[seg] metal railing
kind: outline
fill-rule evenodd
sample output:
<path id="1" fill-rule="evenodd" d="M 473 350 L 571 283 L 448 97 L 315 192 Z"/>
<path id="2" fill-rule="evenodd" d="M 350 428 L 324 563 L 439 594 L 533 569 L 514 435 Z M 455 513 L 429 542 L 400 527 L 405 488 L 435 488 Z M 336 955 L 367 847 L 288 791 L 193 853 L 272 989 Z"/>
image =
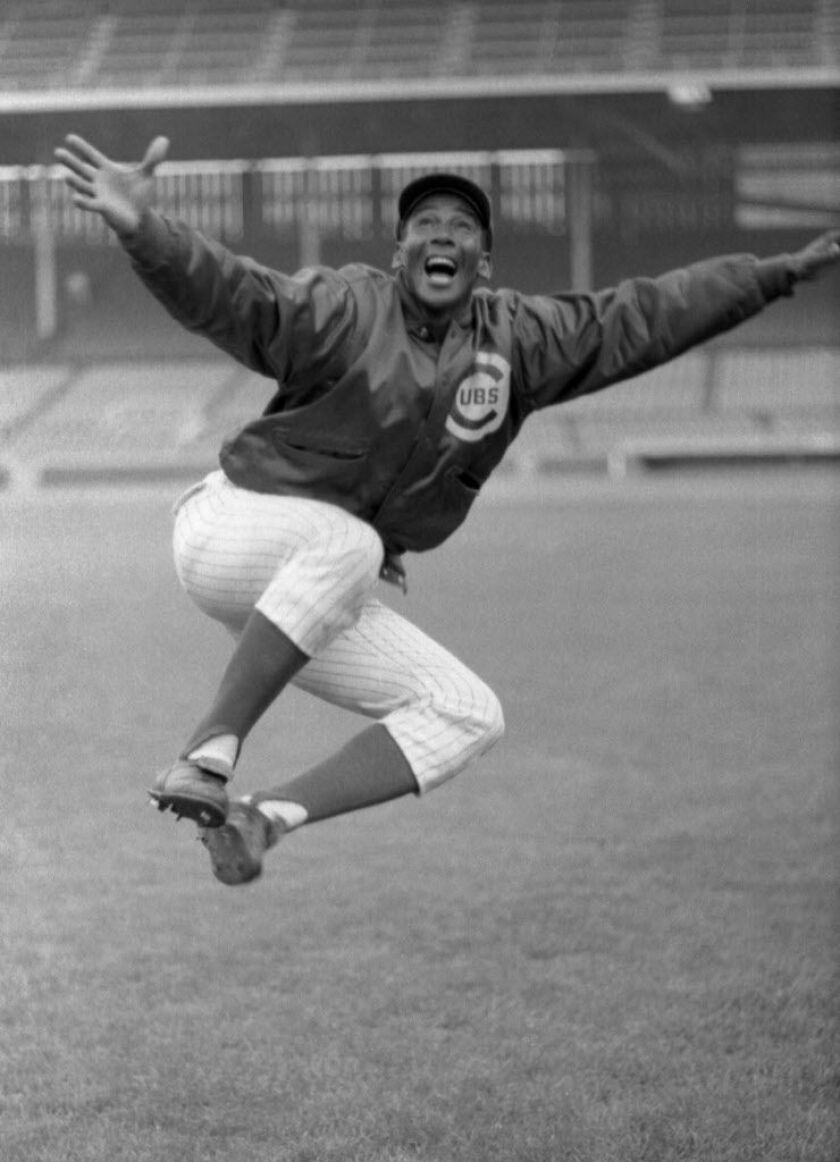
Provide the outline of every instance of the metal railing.
<path id="1" fill-rule="evenodd" d="M 486 186 L 499 221 L 569 239 L 570 279 L 579 287 L 591 286 L 591 172 L 594 156 L 587 151 L 525 150 L 467 153 L 399 154 L 226 161 L 216 160 L 164 163 L 157 172 L 156 205 L 161 211 L 232 246 L 264 232 L 296 239 L 302 267 L 320 262 L 322 241 L 333 236 L 353 241 L 395 236 L 397 193 L 414 176 L 435 169 L 460 172 Z M 39 338 L 49 338 L 57 327 L 56 248 L 67 244 L 114 245 L 114 238 L 100 217 L 75 207 L 61 166 L 0 167 L 0 241 L 31 243 L 35 253 L 36 327 Z"/>
<path id="2" fill-rule="evenodd" d="M 491 152 L 365 155 L 223 161 L 218 160 L 165 162 L 157 172 L 156 207 L 162 212 L 218 238 L 233 242 L 242 238 L 248 227 L 295 234 L 304 221 L 323 234 L 355 239 L 394 235 L 396 197 L 404 184 L 422 172 L 432 169 L 456 170 L 484 185 L 492 195 L 501 222 L 562 235 L 568 231 L 569 167 L 591 164 L 593 156 L 585 151 L 517 150 Z M 74 206 L 60 166 L 0 166 L 0 239 L 27 239 L 48 228 L 57 242 L 66 240 L 107 243 L 110 233 L 99 218 Z"/>

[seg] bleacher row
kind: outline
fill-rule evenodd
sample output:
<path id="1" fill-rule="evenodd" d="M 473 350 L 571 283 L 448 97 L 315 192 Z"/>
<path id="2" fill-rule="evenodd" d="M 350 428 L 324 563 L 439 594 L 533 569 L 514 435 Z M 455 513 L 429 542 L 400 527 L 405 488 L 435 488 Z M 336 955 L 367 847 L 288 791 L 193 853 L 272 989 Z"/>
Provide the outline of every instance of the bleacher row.
<path id="1" fill-rule="evenodd" d="M 88 365 L 23 365 L 0 370 L 0 476 L 13 483 L 16 477 L 38 484 L 85 482 L 91 479 L 169 481 L 212 469 L 223 436 L 260 412 L 272 393 L 272 382 L 219 358 L 156 363 L 143 361 Z M 607 391 L 532 415 L 509 451 L 504 467 L 510 472 L 529 474 L 607 467 L 620 461 L 622 449 L 641 444 L 654 449 L 659 439 L 672 449 L 687 441 L 696 447 L 781 449 L 831 453 L 835 460 L 840 454 L 840 350 L 824 347 L 778 350 L 726 348 L 712 345 Z"/>
<path id="2" fill-rule="evenodd" d="M 141 4 L 119 0 L 6 0 L 0 13 L 0 88 L 9 91 L 293 83 L 390 79 L 633 72 L 666 70 L 831 67 L 840 63 L 840 0 L 561 0 L 397 0 L 146 0 Z"/>

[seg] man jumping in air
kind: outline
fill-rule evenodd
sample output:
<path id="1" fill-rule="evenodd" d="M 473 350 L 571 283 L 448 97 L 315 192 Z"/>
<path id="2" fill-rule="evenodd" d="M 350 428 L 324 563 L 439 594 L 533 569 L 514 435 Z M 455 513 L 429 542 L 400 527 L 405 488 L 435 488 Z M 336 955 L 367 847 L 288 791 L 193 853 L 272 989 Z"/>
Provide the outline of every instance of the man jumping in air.
<path id="1" fill-rule="evenodd" d="M 746 254 L 715 258 L 652 278 L 634 278 L 599 292 L 534 295 L 489 288 L 493 237 L 490 200 L 477 185 L 458 175 L 432 172 L 408 184 L 399 196 L 397 236 L 390 273 L 359 264 L 283 274 L 237 254 L 152 210 L 155 172 L 169 146 L 159 136 L 137 166 L 118 165 L 78 136 L 56 150 L 77 207 L 100 215 L 117 236 L 139 277 L 176 320 L 278 385 L 265 411 L 222 445 L 219 468 L 189 490 L 175 508 L 174 551 L 179 580 L 200 609 L 229 628 L 237 642 L 214 699 L 172 766 L 156 780 L 150 794 L 156 805 L 197 821 L 218 880 L 243 884 L 260 875 L 263 855 L 282 835 L 303 825 L 435 787 L 487 751 L 503 734 L 503 715 L 495 694 L 465 665 L 375 596 L 378 580 L 403 580 L 402 554 L 433 549 L 455 531 L 530 412 L 611 386 L 665 362 L 743 321 L 840 261 L 840 230 L 824 233 L 798 252 L 760 260 Z M 243 742 L 256 722 L 289 683 L 370 719 L 372 723 L 326 760 L 279 786 L 231 801 L 227 792 Z"/>

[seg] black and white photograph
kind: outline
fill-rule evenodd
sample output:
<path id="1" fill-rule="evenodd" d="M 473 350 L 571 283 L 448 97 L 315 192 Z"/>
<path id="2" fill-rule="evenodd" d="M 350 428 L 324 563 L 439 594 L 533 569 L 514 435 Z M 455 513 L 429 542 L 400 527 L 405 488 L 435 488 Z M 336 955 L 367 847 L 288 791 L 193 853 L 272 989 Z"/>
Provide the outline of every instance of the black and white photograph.
<path id="1" fill-rule="evenodd" d="M 840 0 L 4 0 L 0 9 L 0 722 L 0 1143 L 1 1162 L 838 1162 L 840 1127 Z"/>

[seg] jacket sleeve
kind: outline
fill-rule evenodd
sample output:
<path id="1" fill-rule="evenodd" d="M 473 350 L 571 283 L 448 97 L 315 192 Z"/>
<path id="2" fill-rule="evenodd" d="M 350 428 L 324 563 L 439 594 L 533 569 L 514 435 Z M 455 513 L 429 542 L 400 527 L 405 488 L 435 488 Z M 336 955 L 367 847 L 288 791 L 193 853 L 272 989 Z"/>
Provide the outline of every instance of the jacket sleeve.
<path id="1" fill-rule="evenodd" d="M 345 283 L 335 271 L 317 267 L 289 276 L 265 267 L 249 258 L 238 256 L 193 229 L 150 211 L 135 234 L 120 238 L 138 276 L 171 316 L 188 330 L 202 335 L 249 368 L 283 382 L 295 377 L 297 371 L 315 358 L 330 336 L 342 328 L 353 305 Z"/>
<path id="2" fill-rule="evenodd" d="M 750 256 L 732 256 L 704 261 L 654 278 L 629 279 L 610 289 L 590 294 L 522 297 L 515 308 L 513 357 L 526 406 L 538 408 L 597 391 L 668 361 L 691 348 L 743 322 L 780 295 L 790 295 L 795 279 L 786 256 L 760 261 Z"/>

